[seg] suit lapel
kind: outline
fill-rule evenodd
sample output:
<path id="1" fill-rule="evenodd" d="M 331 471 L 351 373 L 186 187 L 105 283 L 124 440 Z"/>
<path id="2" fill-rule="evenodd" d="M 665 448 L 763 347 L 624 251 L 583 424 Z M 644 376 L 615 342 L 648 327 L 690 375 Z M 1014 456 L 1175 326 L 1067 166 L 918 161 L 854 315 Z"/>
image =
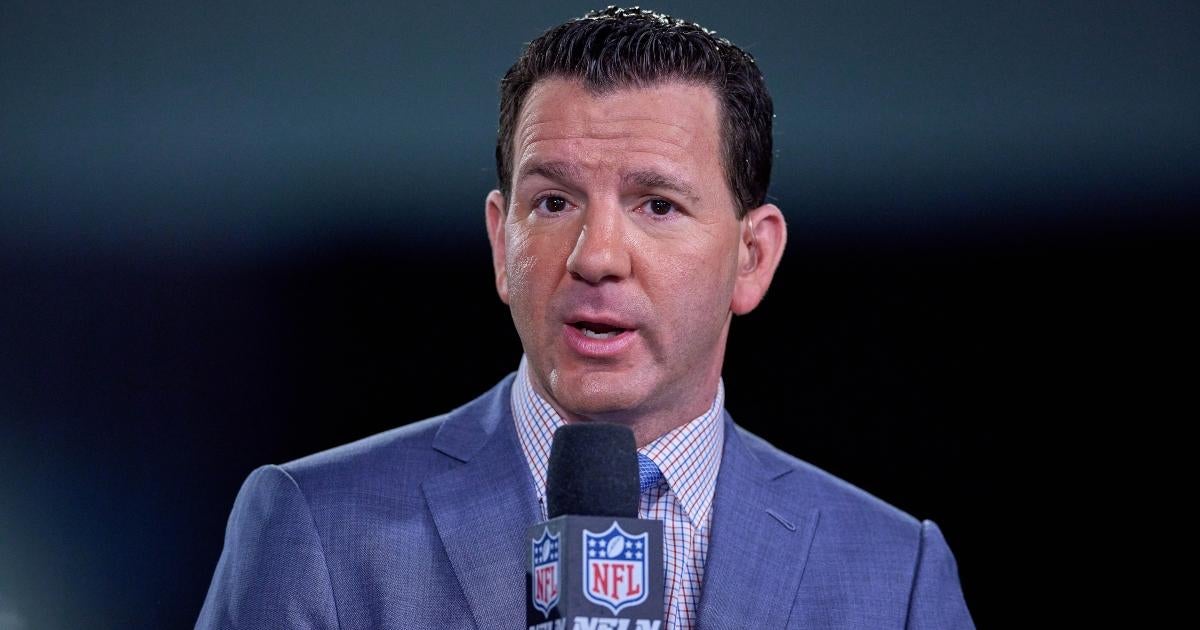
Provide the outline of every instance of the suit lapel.
<path id="1" fill-rule="evenodd" d="M 517 442 L 509 398 L 512 380 L 510 376 L 479 409 L 468 407 L 453 413 L 443 425 L 434 441 L 434 448 L 464 463 L 425 481 L 422 488 L 438 532 L 470 608 L 477 627 L 523 627 L 525 619 L 524 589 L 526 548 L 525 528 L 538 520 L 537 502 L 528 468 Z"/>
<path id="2" fill-rule="evenodd" d="M 820 510 L 796 504 L 794 497 L 784 496 L 775 481 L 791 472 L 791 467 L 784 462 L 759 458 L 748 445 L 726 413 L 725 443 L 715 494 L 709 553 L 705 563 L 703 586 L 698 615 L 698 627 L 707 629 L 756 627 L 765 628 L 785 628 L 803 574 L 809 548 L 815 533 Z"/>

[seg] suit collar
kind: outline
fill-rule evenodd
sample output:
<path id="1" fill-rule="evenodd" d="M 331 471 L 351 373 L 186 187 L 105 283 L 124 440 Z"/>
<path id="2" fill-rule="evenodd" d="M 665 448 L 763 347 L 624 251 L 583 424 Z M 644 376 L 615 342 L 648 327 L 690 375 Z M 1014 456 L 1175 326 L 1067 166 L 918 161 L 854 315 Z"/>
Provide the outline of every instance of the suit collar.
<path id="1" fill-rule="evenodd" d="M 704 570 L 704 582 L 698 615 L 698 627 L 711 628 L 756 627 L 784 627 L 797 592 L 820 516 L 816 506 L 799 504 L 785 492 L 783 479 L 794 470 L 789 463 L 762 446 L 757 438 L 739 430 L 726 412 L 725 443 L 714 502 L 714 510 L 709 551 Z"/>
<path id="2" fill-rule="evenodd" d="M 517 444 L 509 399 L 513 378 L 511 374 L 492 390 L 475 401 L 450 413 L 434 438 L 433 448 L 463 463 L 450 470 L 426 480 L 422 488 L 440 538 L 478 627 L 524 627 L 525 528 L 538 520 L 537 505 L 530 474 Z"/>

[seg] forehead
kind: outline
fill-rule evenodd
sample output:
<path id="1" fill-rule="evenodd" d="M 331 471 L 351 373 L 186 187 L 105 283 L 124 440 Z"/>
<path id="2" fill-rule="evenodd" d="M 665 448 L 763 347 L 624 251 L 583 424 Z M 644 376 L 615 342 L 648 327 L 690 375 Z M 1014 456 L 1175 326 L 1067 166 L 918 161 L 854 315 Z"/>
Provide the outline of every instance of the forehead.
<path id="1" fill-rule="evenodd" d="M 587 89 L 580 81 L 554 78 L 538 81 L 530 91 L 519 115 L 514 136 L 516 173 L 517 178 L 529 164 L 551 160 L 569 162 L 583 169 L 597 170 L 651 167 L 673 171 L 675 175 L 705 178 L 719 171 L 719 105 L 711 87 L 672 81 L 641 87 L 620 88 L 600 94 Z"/>

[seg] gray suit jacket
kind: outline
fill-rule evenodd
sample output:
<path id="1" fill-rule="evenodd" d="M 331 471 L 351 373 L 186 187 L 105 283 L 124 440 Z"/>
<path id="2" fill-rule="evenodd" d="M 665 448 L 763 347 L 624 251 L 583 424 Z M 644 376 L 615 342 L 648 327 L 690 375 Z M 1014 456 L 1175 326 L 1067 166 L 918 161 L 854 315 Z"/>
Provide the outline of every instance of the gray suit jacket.
<path id="1" fill-rule="evenodd" d="M 483 396 L 451 412 L 280 466 L 261 467 L 251 474 L 240 491 L 228 523 L 225 544 L 196 628 L 519 628 L 524 626 L 525 528 L 540 519 L 531 475 L 518 445 L 510 405 L 511 374 Z M 920 521 L 738 428 L 726 414 L 726 438 L 715 494 L 712 533 L 699 610 L 700 629 L 731 628 L 973 628 L 960 588 L 955 560 L 936 524 Z"/>

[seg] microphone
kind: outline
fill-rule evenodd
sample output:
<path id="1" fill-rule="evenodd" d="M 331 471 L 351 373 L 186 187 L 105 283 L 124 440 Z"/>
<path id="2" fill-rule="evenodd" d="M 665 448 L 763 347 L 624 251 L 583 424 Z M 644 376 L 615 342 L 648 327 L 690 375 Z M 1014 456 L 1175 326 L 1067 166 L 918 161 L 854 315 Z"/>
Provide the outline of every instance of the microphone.
<path id="1" fill-rule="evenodd" d="M 620 425 L 588 422 L 561 426 L 555 433 L 548 464 L 546 498 L 549 520 L 527 528 L 529 559 L 526 584 L 527 630 L 661 630 L 664 614 L 663 522 L 636 518 L 640 499 L 636 445 L 632 430 Z"/>

